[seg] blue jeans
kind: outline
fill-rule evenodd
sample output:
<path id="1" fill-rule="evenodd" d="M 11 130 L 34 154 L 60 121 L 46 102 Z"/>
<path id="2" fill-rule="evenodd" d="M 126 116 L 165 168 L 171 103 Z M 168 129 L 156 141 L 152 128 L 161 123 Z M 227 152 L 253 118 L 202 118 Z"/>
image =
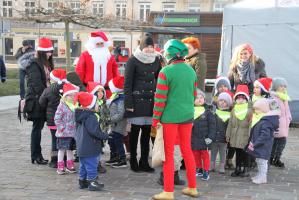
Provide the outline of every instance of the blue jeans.
<path id="1" fill-rule="evenodd" d="M 121 159 L 126 158 L 125 151 L 123 144 L 123 135 L 119 133 L 115 132 L 112 132 L 112 133 L 109 138 L 108 141 L 110 147 L 111 153 L 117 153 Z"/>
<path id="2" fill-rule="evenodd" d="M 26 71 L 22 69 L 19 69 L 19 80 L 20 94 L 20 98 L 23 99 L 24 99 L 25 95 L 25 81 Z"/>
<path id="3" fill-rule="evenodd" d="M 79 157 L 80 164 L 79 171 L 79 179 L 82 180 L 94 180 L 97 178 L 98 172 L 97 174 L 98 158 L 98 154 L 97 156 L 85 157 Z"/>

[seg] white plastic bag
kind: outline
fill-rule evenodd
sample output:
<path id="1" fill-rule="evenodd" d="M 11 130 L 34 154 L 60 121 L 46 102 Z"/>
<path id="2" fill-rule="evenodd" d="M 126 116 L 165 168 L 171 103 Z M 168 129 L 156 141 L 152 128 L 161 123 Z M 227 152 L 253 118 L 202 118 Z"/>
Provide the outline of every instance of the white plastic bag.
<path id="1" fill-rule="evenodd" d="M 162 163 L 164 160 L 165 162 L 164 142 L 163 137 L 163 128 L 161 124 L 158 124 L 157 128 L 157 132 L 153 148 L 152 153 L 152 167 L 157 167 L 163 164 Z"/>

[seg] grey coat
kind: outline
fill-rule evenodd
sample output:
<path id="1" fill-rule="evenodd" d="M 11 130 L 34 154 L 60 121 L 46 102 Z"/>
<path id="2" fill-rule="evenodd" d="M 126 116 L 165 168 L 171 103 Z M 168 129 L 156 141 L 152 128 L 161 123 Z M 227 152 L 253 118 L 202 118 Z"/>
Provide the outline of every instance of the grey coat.
<path id="1" fill-rule="evenodd" d="M 119 94 L 117 98 L 116 98 L 110 103 L 109 107 L 111 124 L 111 130 L 114 132 L 120 133 L 120 134 L 124 135 L 126 134 L 126 130 L 127 120 L 124 116 L 125 111 L 124 106 L 124 96 L 123 94 Z"/>

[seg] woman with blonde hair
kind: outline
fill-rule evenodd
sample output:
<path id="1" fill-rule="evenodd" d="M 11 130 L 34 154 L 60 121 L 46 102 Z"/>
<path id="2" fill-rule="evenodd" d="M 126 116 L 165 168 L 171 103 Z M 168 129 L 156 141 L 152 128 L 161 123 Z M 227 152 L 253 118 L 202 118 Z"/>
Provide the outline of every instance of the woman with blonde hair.
<path id="1" fill-rule="evenodd" d="M 235 48 L 235 50 L 231 60 L 230 67 L 228 75 L 231 85 L 231 88 L 234 89 L 240 84 L 248 85 L 250 92 L 251 95 L 253 91 L 253 85 L 254 81 L 260 78 L 265 77 L 266 77 L 265 64 L 263 60 L 255 55 L 253 51 L 253 49 L 250 44 L 241 44 Z"/>

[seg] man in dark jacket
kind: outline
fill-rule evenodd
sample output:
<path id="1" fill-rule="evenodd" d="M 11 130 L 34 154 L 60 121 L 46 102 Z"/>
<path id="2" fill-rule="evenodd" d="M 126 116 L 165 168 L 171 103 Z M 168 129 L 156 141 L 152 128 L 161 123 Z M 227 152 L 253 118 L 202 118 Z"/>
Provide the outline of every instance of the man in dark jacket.
<path id="1" fill-rule="evenodd" d="M 34 56 L 35 51 L 34 50 L 28 40 L 24 40 L 22 43 L 23 46 L 18 49 L 15 55 L 16 60 L 17 59 L 19 67 L 20 91 L 20 98 L 23 99 L 24 99 L 25 95 L 25 82 L 26 68 L 30 63 L 30 62 Z"/>
<path id="2" fill-rule="evenodd" d="M 3 84 L 6 80 L 6 67 L 4 62 L 2 58 L 0 56 L 0 75 L 1 81 Z"/>

